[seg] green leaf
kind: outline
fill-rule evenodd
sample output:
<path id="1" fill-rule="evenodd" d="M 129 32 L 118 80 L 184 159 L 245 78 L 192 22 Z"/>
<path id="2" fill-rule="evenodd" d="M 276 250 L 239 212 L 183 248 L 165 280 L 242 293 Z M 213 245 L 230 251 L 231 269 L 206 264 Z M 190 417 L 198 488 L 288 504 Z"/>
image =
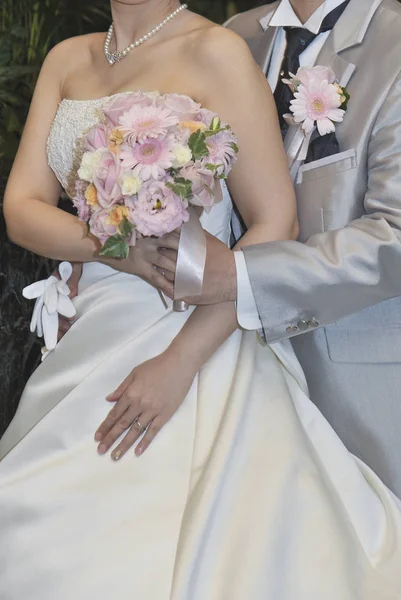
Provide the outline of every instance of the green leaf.
<path id="1" fill-rule="evenodd" d="M 206 166 L 206 168 L 214 173 L 221 167 L 225 167 L 224 166 L 223 164 L 218 164 L 216 165 L 211 163 L 207 163 Z"/>
<path id="2" fill-rule="evenodd" d="M 213 118 L 210 128 L 211 131 L 216 132 L 221 130 L 221 122 L 220 118 L 216 116 L 216 117 Z"/>
<path id="3" fill-rule="evenodd" d="M 342 88 L 342 92 L 345 97 L 345 101 L 341 104 L 340 108 L 345 111 L 347 110 L 349 99 L 350 101 L 350 95 L 346 89 L 347 88 Z"/>
<path id="4" fill-rule="evenodd" d="M 193 155 L 194 160 L 199 160 L 204 157 L 209 155 L 209 151 L 206 144 L 206 138 L 205 133 L 200 130 L 193 133 L 190 137 L 188 143 Z"/>
<path id="5" fill-rule="evenodd" d="M 121 223 L 120 222 L 119 228 L 121 235 L 125 238 L 129 238 L 134 228 L 134 225 L 130 222 L 129 222 L 127 218 L 124 218 Z"/>
<path id="6" fill-rule="evenodd" d="M 108 239 L 103 246 L 99 254 L 102 256 L 106 256 L 116 258 L 128 258 L 129 248 L 128 243 L 124 237 L 119 234 L 115 234 Z"/>
<path id="7" fill-rule="evenodd" d="M 206 138 L 214 136 L 221 132 L 230 130 L 230 127 L 226 126 L 228 127 L 221 128 L 217 130 L 206 130 L 204 133 Z"/>
<path id="8" fill-rule="evenodd" d="M 166 185 L 178 196 L 183 200 L 186 200 L 192 197 L 192 182 L 182 177 L 177 177 L 174 179 L 174 183 L 168 182 Z"/>

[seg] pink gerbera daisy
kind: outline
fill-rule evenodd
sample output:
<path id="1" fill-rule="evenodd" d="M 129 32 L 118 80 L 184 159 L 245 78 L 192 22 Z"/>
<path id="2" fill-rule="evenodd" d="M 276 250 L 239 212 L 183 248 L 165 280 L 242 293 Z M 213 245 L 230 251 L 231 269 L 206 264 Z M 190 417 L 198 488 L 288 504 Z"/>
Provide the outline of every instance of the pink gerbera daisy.
<path id="1" fill-rule="evenodd" d="M 208 137 L 206 142 L 209 152 L 209 156 L 205 159 L 207 163 L 210 163 L 218 167 L 217 172 L 216 170 L 217 175 L 227 174 L 237 158 L 237 151 L 233 132 L 229 129 Z"/>
<path id="2" fill-rule="evenodd" d="M 291 101 L 290 109 L 294 116 L 295 123 L 302 123 L 302 128 L 307 135 L 311 132 L 316 124 L 319 134 L 322 136 L 335 131 L 335 127 L 334 122 L 342 122 L 344 117 L 345 111 L 339 108 L 341 105 L 341 98 L 338 92 L 338 88 L 326 80 L 321 81 L 314 79 L 309 82 L 308 88 L 304 85 L 300 85 L 295 95 L 295 99 Z"/>
<path id="3" fill-rule="evenodd" d="M 179 121 L 178 117 L 171 114 L 171 110 L 155 106 L 143 106 L 136 104 L 120 117 L 119 121 L 122 130 L 126 133 L 128 142 L 133 145 L 137 142 L 141 143 L 148 139 L 156 138 L 167 134 L 169 128 L 175 126 Z"/>
<path id="4" fill-rule="evenodd" d="M 138 143 L 133 146 L 126 144 L 122 144 L 122 149 L 119 156 L 122 162 L 123 167 L 133 169 L 135 175 L 139 176 L 142 181 L 147 181 L 151 178 L 158 180 L 163 177 L 167 169 L 171 168 L 175 157 L 172 151 L 174 140 L 171 136 L 164 138 L 160 137 L 155 139 L 150 138 L 142 143 Z"/>

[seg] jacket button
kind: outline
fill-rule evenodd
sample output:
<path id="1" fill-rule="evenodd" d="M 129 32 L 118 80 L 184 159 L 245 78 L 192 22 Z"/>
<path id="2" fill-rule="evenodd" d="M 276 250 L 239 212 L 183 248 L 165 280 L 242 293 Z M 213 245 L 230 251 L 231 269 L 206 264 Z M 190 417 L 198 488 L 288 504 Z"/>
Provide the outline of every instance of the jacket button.
<path id="1" fill-rule="evenodd" d="M 308 329 L 309 327 L 309 325 L 307 321 L 306 320 L 302 320 L 298 322 L 298 328 L 302 331 L 304 331 Z"/>
<path id="2" fill-rule="evenodd" d="M 314 318 L 312 318 L 308 323 L 309 327 L 310 327 L 314 328 L 319 327 L 319 322 Z"/>
<path id="3" fill-rule="evenodd" d="M 290 325 L 292 326 L 287 327 L 286 332 L 289 333 L 294 333 L 298 331 L 298 327 L 294 325 Z"/>

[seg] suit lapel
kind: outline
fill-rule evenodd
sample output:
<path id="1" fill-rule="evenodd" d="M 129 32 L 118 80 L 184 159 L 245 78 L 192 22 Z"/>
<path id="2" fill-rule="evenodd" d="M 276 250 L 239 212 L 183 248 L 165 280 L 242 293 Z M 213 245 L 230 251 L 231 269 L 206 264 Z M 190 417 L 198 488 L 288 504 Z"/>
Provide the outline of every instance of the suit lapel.
<path id="1" fill-rule="evenodd" d="M 267 73 L 275 42 L 278 31 L 277 27 L 269 27 L 268 25 L 279 3 L 280 2 L 276 2 L 270 6 L 270 12 L 261 19 L 258 20 L 258 27 L 260 27 L 260 34 L 252 40 L 247 40 L 255 60 L 258 64 L 264 73 Z"/>
<path id="2" fill-rule="evenodd" d="M 383 0 L 371 0 L 369 4 L 364 0 L 352 0 L 346 9 L 331 33 L 318 56 L 316 61 L 316 65 L 328 66 L 332 68 L 335 73 L 340 85 L 344 87 L 347 85 L 355 70 L 355 65 L 341 56 L 341 53 L 362 43 L 372 19 Z"/>
<path id="3" fill-rule="evenodd" d="M 348 84 L 354 72 L 356 67 L 353 63 L 336 53 L 334 43 L 334 37 L 330 35 L 318 56 L 315 64 L 321 66 L 330 67 L 334 72 L 341 87 L 346 87 Z"/>
<path id="4" fill-rule="evenodd" d="M 277 27 L 269 27 L 260 37 L 256 42 L 253 51 L 253 55 L 256 61 L 262 70 L 265 74 L 267 73 L 270 61 L 274 46 L 274 44 L 278 31 Z"/>

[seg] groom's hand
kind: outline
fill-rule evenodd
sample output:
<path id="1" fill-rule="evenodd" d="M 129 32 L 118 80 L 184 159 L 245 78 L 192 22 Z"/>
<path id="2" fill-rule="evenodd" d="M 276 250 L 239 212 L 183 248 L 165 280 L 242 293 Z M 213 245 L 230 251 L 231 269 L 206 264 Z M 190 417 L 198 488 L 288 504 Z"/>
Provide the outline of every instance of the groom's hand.
<path id="1" fill-rule="evenodd" d="M 206 232 L 207 254 L 203 284 L 202 295 L 184 299 L 189 305 L 203 305 L 231 301 L 235 301 L 237 297 L 237 279 L 234 252 L 229 249 L 226 245 L 215 237 Z"/>

